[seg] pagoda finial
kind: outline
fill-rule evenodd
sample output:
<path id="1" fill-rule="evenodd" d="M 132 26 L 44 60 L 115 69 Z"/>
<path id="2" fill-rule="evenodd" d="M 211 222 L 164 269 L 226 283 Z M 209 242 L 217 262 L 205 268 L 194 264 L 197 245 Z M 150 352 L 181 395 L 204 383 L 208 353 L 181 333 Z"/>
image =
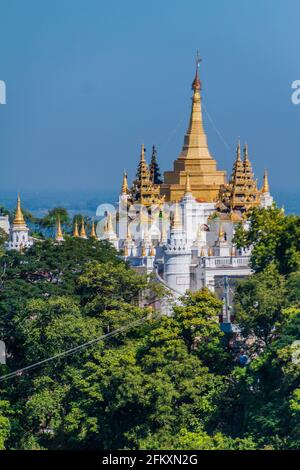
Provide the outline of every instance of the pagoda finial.
<path id="1" fill-rule="evenodd" d="M 185 195 L 191 194 L 192 192 L 190 184 L 190 176 L 188 171 L 186 175 L 185 191 Z"/>
<path id="2" fill-rule="evenodd" d="M 63 235 L 61 225 L 60 217 L 58 215 L 56 230 L 56 241 L 63 241 Z"/>
<path id="3" fill-rule="evenodd" d="M 141 148 L 140 161 L 145 161 L 145 148 L 144 144 L 141 144 Z"/>
<path id="4" fill-rule="evenodd" d="M 244 162 L 245 162 L 249 160 L 248 155 L 248 145 L 249 144 L 245 143 L 243 151 L 244 158 Z"/>
<path id="5" fill-rule="evenodd" d="M 241 161 L 241 152 L 240 139 L 239 137 L 236 151 L 236 161 Z"/>
<path id="6" fill-rule="evenodd" d="M 219 224 L 219 229 L 218 236 L 219 240 L 224 240 L 225 233 L 224 232 L 222 228 L 222 223 L 221 218 Z"/>
<path id="7" fill-rule="evenodd" d="M 94 219 L 92 219 L 92 223 L 90 237 L 95 239 L 96 238 L 97 238 L 96 234 L 95 227 Z"/>
<path id="8" fill-rule="evenodd" d="M 263 182 L 262 193 L 268 193 L 270 192 L 268 178 L 268 173 L 266 169 L 264 171 Z"/>
<path id="9" fill-rule="evenodd" d="M 78 224 L 77 220 L 75 219 L 74 225 L 73 236 L 73 237 L 77 238 L 79 237 Z"/>
<path id="10" fill-rule="evenodd" d="M 121 193 L 122 195 L 126 195 L 128 192 L 128 186 L 127 177 L 127 173 L 128 172 L 124 171 L 122 187 Z"/>
<path id="11" fill-rule="evenodd" d="M 180 216 L 179 205 L 177 201 L 175 204 L 174 211 L 174 213 L 172 227 L 174 229 L 180 229 L 181 227 L 181 220 Z"/>
<path id="12" fill-rule="evenodd" d="M 85 229 L 85 223 L 84 218 L 82 215 L 82 219 L 80 231 L 80 237 L 83 238 L 87 238 L 87 237 Z"/>
<path id="13" fill-rule="evenodd" d="M 192 88 L 194 91 L 199 90 L 201 90 L 201 83 L 199 77 L 199 67 L 201 60 L 200 55 L 199 57 L 199 52 L 197 49 L 196 56 L 196 71 L 194 80 L 192 84 Z"/>
<path id="14" fill-rule="evenodd" d="M 17 201 L 17 205 L 14 219 L 13 224 L 16 225 L 25 225 L 25 220 L 21 209 L 21 205 L 20 192 L 18 195 Z"/>

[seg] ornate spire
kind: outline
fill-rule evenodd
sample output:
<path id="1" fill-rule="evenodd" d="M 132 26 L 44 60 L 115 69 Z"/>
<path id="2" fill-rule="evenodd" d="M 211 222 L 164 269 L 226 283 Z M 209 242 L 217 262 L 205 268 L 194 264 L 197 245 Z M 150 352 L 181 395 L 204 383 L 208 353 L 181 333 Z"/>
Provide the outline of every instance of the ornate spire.
<path id="1" fill-rule="evenodd" d="M 245 143 L 243 151 L 244 159 L 244 163 L 247 162 L 249 162 L 248 153 L 248 145 L 249 144 Z"/>
<path id="2" fill-rule="evenodd" d="M 18 194 L 16 211 L 15 214 L 13 225 L 17 225 L 21 226 L 22 225 L 26 225 L 24 217 L 21 209 L 21 205 L 20 194 Z"/>
<path id="3" fill-rule="evenodd" d="M 95 228 L 94 218 L 92 221 L 92 225 L 91 230 L 90 237 L 95 239 L 97 238 Z"/>
<path id="4" fill-rule="evenodd" d="M 84 218 L 82 215 L 82 219 L 80 231 L 80 238 L 87 238 L 86 232 L 85 229 L 85 225 Z"/>
<path id="5" fill-rule="evenodd" d="M 236 152 L 236 159 L 237 163 L 239 161 L 241 161 L 241 153 L 240 138 L 238 141 Z"/>
<path id="6" fill-rule="evenodd" d="M 222 222 L 220 218 L 219 224 L 219 228 L 218 237 L 219 241 L 223 241 L 225 236 L 225 233 L 222 228 Z"/>
<path id="7" fill-rule="evenodd" d="M 128 222 L 127 227 L 127 234 L 126 239 L 127 241 L 131 241 L 132 239 L 132 237 L 130 228 L 130 224 Z"/>
<path id="8" fill-rule="evenodd" d="M 74 225 L 73 236 L 73 237 L 77 238 L 79 237 L 78 224 L 77 220 L 75 219 Z"/>
<path id="9" fill-rule="evenodd" d="M 60 217 L 59 216 L 57 220 L 56 233 L 56 241 L 63 241 L 63 235 L 61 225 Z"/>
<path id="10" fill-rule="evenodd" d="M 190 178 L 189 173 L 188 171 L 186 176 L 185 191 L 185 195 L 193 194 L 192 193 L 192 192 L 190 184 Z"/>
<path id="11" fill-rule="evenodd" d="M 268 178 L 268 173 L 266 169 L 264 171 L 263 182 L 262 193 L 268 193 L 270 192 Z"/>
<path id="12" fill-rule="evenodd" d="M 127 174 L 125 170 L 123 177 L 123 180 L 121 194 L 124 195 L 128 194 L 128 189 Z"/>
<path id="13" fill-rule="evenodd" d="M 200 59 L 197 54 L 196 63 L 196 74 L 192 84 L 193 95 L 192 100 L 192 105 L 189 126 L 184 139 L 184 143 L 180 158 L 193 158 L 197 159 L 201 158 L 210 159 L 212 158 L 209 152 L 206 135 L 204 131 L 202 119 L 201 96 L 200 97 L 201 83 L 199 77 L 199 70 Z"/>
<path id="14" fill-rule="evenodd" d="M 199 77 L 199 67 L 201 60 L 200 56 L 199 55 L 199 51 L 197 51 L 196 56 L 196 70 L 195 77 L 192 84 L 192 90 L 201 90 L 201 83 Z"/>
<path id="15" fill-rule="evenodd" d="M 177 201 L 175 204 L 174 211 L 174 213 L 172 227 L 174 229 L 181 229 L 182 227 L 180 214 L 179 205 Z"/>

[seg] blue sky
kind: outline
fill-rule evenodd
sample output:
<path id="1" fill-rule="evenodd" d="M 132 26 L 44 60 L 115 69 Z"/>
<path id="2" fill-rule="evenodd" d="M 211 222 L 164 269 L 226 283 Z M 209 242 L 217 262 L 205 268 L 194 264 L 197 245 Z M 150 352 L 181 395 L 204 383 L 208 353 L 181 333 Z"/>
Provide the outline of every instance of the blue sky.
<path id="1" fill-rule="evenodd" d="M 135 174 L 141 142 L 145 144 L 149 158 L 152 144 L 157 144 L 159 161 L 162 170 L 171 169 L 173 160 L 178 156 L 188 123 L 195 52 L 198 48 L 203 61 L 200 69 L 203 88 L 203 103 L 210 117 L 204 112 L 205 126 L 211 151 L 221 169 L 231 170 L 238 136 L 249 144 L 249 152 L 257 177 L 261 178 L 264 167 L 269 168 L 271 187 L 278 189 L 299 189 L 299 171 L 300 106 L 291 104 L 291 83 L 300 77 L 299 53 L 300 27 L 300 2 L 296 0 L 163 0 L 141 1 L 63 0 L 0 0 L 0 79 L 5 80 L 7 88 L 7 105 L 0 105 L 1 190 L 24 190 L 30 189 L 49 190 L 78 189 L 114 190 L 120 188 L 123 169 L 127 169 L 131 178 Z"/>

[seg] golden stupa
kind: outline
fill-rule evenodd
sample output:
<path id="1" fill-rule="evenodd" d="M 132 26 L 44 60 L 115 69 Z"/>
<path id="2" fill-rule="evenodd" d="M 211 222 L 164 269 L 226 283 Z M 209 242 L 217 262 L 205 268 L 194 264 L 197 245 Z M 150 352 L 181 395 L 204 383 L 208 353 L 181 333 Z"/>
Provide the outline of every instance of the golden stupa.
<path id="1" fill-rule="evenodd" d="M 220 187 L 225 184 L 226 178 L 226 172 L 217 170 L 215 159 L 211 155 L 207 143 L 207 138 L 203 127 L 201 101 L 201 84 L 198 71 L 200 60 L 197 56 L 196 63 L 196 73 L 195 78 L 192 84 L 193 95 L 192 100 L 192 106 L 189 126 L 185 136 L 182 150 L 178 158 L 174 162 L 173 167 L 173 171 L 168 171 L 164 173 L 164 183 L 160 186 L 161 194 L 165 196 L 165 201 L 178 201 L 184 195 L 186 183 L 187 175 L 189 175 L 189 183 L 193 196 L 200 201 L 213 202 L 217 200 Z"/>

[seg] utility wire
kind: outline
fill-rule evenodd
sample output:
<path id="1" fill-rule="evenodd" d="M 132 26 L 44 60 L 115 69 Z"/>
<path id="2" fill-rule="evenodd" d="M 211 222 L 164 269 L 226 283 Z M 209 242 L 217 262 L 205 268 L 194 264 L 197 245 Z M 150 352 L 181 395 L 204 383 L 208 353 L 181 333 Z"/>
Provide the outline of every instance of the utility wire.
<path id="1" fill-rule="evenodd" d="M 16 376 L 19 376 L 26 372 L 44 364 L 59 358 L 75 353 L 92 345 L 102 340 L 115 336 L 120 333 L 124 331 L 128 330 L 143 323 L 150 318 L 146 316 L 139 320 L 137 320 L 126 325 L 94 339 L 65 351 L 59 353 L 30 365 L 12 372 L 0 377 L 0 382 L 7 380 Z"/>

